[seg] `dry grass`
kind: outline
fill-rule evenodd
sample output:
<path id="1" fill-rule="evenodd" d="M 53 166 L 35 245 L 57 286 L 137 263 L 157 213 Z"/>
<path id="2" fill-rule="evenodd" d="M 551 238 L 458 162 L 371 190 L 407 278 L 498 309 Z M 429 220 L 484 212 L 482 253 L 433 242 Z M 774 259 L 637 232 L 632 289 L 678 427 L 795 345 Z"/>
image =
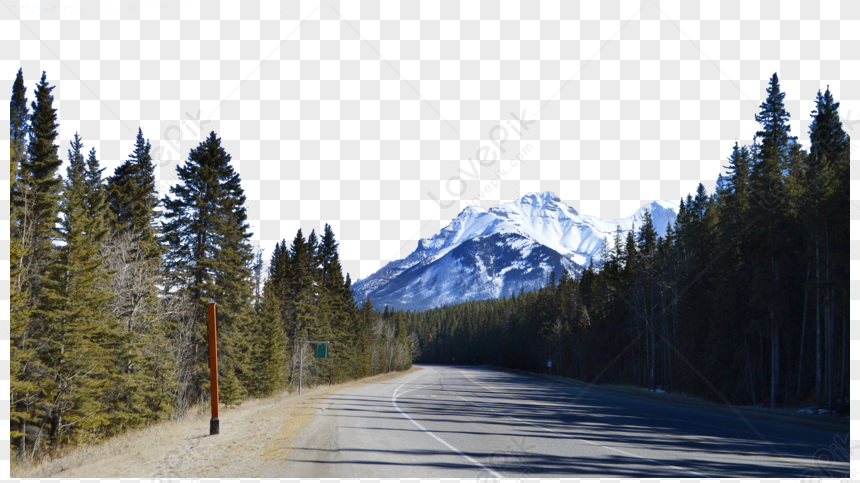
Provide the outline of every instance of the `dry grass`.
<path id="1" fill-rule="evenodd" d="M 332 394 L 343 390 L 398 377 L 418 369 L 414 368 L 408 371 L 375 376 L 332 386 L 322 386 L 303 391 L 302 397 L 284 392 L 271 398 L 250 400 L 235 408 L 222 408 L 220 412 L 221 434 L 210 438 L 208 406 L 190 411 L 186 418 L 167 422 L 110 439 L 101 443 L 72 448 L 54 458 L 12 468 L 12 476 L 16 478 L 83 478 L 87 477 L 116 478 L 215 478 L 258 477 L 263 470 L 288 458 L 292 450 L 292 445 L 303 431 L 315 418 L 321 403 Z"/>

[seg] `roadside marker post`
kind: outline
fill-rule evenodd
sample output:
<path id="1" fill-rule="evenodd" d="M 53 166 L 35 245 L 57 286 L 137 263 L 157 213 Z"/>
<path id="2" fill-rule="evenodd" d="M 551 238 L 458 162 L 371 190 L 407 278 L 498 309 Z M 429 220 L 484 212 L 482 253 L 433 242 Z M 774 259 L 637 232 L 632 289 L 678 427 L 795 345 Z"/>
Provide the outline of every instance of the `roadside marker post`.
<path id="1" fill-rule="evenodd" d="M 299 384 L 299 396 L 301 396 L 302 390 L 302 383 L 303 361 L 303 348 L 305 344 L 317 344 L 317 347 L 315 349 L 315 358 L 328 358 L 328 347 L 329 341 L 305 341 L 301 343 L 300 354 L 300 361 Z"/>
<path id="2" fill-rule="evenodd" d="M 214 301 L 207 304 L 208 314 L 209 357 L 210 374 L 211 404 L 210 435 L 215 435 L 220 434 L 219 403 L 218 380 L 217 353 L 216 305 Z"/>

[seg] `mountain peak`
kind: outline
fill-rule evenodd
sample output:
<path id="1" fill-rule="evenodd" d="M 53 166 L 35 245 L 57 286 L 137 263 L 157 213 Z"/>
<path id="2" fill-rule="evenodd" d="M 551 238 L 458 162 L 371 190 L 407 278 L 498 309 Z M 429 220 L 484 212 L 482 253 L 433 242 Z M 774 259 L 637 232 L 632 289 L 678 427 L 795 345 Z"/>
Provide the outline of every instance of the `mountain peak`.
<path id="1" fill-rule="evenodd" d="M 503 203 L 489 209 L 490 213 L 506 218 L 524 217 L 529 218 L 540 216 L 544 217 L 549 216 L 557 217 L 559 216 L 563 217 L 578 216 L 579 214 L 574 208 L 566 204 L 552 191 L 547 191 L 543 192 L 529 192 L 514 201 Z"/>
<path id="2" fill-rule="evenodd" d="M 369 297 L 376 303 L 406 304 L 421 309 L 460 301 L 509 295 L 511 287 L 526 287 L 531 290 L 544 284 L 552 271 L 559 273 L 566 268 L 573 275 L 579 274 L 593 256 L 599 257 L 604 239 L 611 240 L 618 228 L 624 232 L 641 225 L 645 211 L 650 212 L 656 232 L 663 236 L 667 225 L 674 222 L 678 205 L 669 201 L 656 201 L 643 206 L 633 214 L 616 220 L 604 220 L 588 215 L 580 215 L 551 191 L 527 193 L 519 198 L 488 209 L 475 205 L 468 206 L 435 236 L 420 239 L 417 249 L 406 258 L 391 262 L 371 276 L 355 283 L 353 289 L 359 299 Z"/>
<path id="3" fill-rule="evenodd" d="M 512 202 L 513 204 L 526 205 L 543 208 L 549 206 L 549 205 L 564 204 L 558 196 L 553 191 L 547 191 L 543 192 L 528 192 L 519 199 Z"/>
<path id="4" fill-rule="evenodd" d="M 560 198 L 552 191 L 546 191 L 544 192 L 528 192 L 515 202 L 520 203 L 527 203 L 540 202 L 544 203 L 553 202 L 561 202 Z"/>

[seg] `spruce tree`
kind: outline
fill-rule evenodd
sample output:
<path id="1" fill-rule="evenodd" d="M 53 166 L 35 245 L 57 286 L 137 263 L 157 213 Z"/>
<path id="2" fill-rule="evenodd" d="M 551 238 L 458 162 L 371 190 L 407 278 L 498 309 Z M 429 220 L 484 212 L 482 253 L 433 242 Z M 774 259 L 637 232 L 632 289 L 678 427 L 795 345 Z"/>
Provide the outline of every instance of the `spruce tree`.
<path id="1" fill-rule="evenodd" d="M 107 394 L 119 381 L 116 364 L 121 347 L 122 334 L 108 308 L 111 296 L 108 290 L 109 278 L 100 249 L 107 233 L 104 228 L 103 211 L 95 218 L 91 217 L 89 202 L 95 197 L 87 185 L 87 164 L 81 151 L 83 145 L 79 136 L 75 133 L 69 152 L 69 162 L 61 206 L 63 216 L 60 231 L 64 245 L 60 248 L 48 273 L 51 278 L 60 282 L 57 292 L 62 303 L 50 313 L 42 359 L 52 382 L 49 392 L 50 434 L 53 442 L 74 442 L 95 439 L 108 430 L 117 414 L 106 404 Z"/>
<path id="2" fill-rule="evenodd" d="M 643 223 L 637 236 L 638 251 L 642 255 L 648 257 L 653 257 L 655 251 L 658 236 L 656 231 L 654 228 L 652 218 L 649 211 L 645 211 L 643 218 Z"/>
<path id="3" fill-rule="evenodd" d="M 106 168 L 102 168 L 96 154 L 95 148 L 91 148 L 87 157 L 84 183 L 85 189 L 88 194 L 86 199 L 87 213 L 99 223 L 105 225 L 101 228 L 106 231 L 108 230 L 107 223 L 109 215 L 107 195 L 107 190 L 103 183 L 102 174 Z"/>
<path id="4" fill-rule="evenodd" d="M 287 291 L 288 304 L 287 311 L 289 315 L 292 331 L 296 334 L 295 338 L 303 340 L 307 336 L 313 336 L 317 325 L 316 320 L 315 271 L 314 260 L 317 254 L 309 247 L 313 246 L 304 237 L 300 228 L 289 248 Z M 296 350 L 298 354 L 298 346 Z"/>
<path id="5" fill-rule="evenodd" d="M 37 372 L 38 361 L 35 356 L 30 328 L 32 309 L 29 287 L 31 277 L 24 259 L 29 258 L 27 252 L 30 245 L 25 237 L 29 234 L 27 227 L 31 219 L 25 216 L 29 209 L 20 177 L 26 160 L 29 116 L 22 69 L 19 69 L 14 83 L 10 107 L 10 221 L 10 273 L 11 361 L 10 365 L 11 391 L 10 407 L 12 444 L 17 450 L 19 456 L 25 456 L 28 447 L 25 438 L 29 418 L 28 413 L 38 391 Z"/>
<path id="6" fill-rule="evenodd" d="M 785 190 L 783 174 L 785 170 L 791 142 L 796 142 L 796 138 L 790 136 L 789 113 L 785 111 L 784 102 L 785 94 L 781 90 L 776 72 L 771 78 L 767 89 L 768 97 L 760 106 L 761 110 L 755 117 L 762 129 L 755 134 L 760 143 L 756 160 L 751 173 L 751 185 L 759 200 L 759 210 L 769 211 L 754 225 L 752 252 L 755 262 L 753 266 L 753 291 L 756 295 L 755 305 L 759 312 L 758 317 L 767 320 L 767 325 L 760 328 L 770 335 L 770 406 L 775 407 L 778 392 L 780 361 L 780 334 L 784 291 L 780 290 L 780 278 L 784 281 L 788 278 L 784 271 L 780 277 L 782 267 L 781 252 L 785 247 L 781 245 L 785 237 L 781 236 L 785 227 L 784 212 Z"/>
<path id="7" fill-rule="evenodd" d="M 239 175 L 231 166 L 231 157 L 223 148 L 214 131 L 190 153 L 186 163 L 177 167 L 177 175 L 180 183 L 171 187 L 170 194 L 163 199 L 165 209 L 164 236 L 167 243 L 166 268 L 172 273 L 166 284 L 166 290 L 178 289 L 187 292 L 197 306 L 199 317 L 198 343 L 205 348 L 207 329 L 205 319 L 205 305 L 212 300 L 218 304 L 218 332 L 219 368 L 224 375 L 232 374 L 244 384 L 250 384 L 249 366 L 250 338 L 254 315 L 252 303 L 252 276 L 250 267 L 253 256 L 246 210 L 244 204 L 246 199 Z M 199 348 L 201 356 L 198 365 L 198 381 L 208 378 L 206 351 Z"/>
<path id="8" fill-rule="evenodd" d="M 367 324 L 359 309 L 356 304 L 351 286 L 352 284 L 350 274 L 347 273 L 343 288 L 343 296 L 346 301 L 346 312 L 349 316 L 349 322 L 351 326 L 350 332 L 352 336 L 351 341 L 353 345 L 353 365 L 351 373 L 353 378 L 360 378 L 369 376 L 369 337 Z"/>
<path id="9" fill-rule="evenodd" d="M 51 92 L 55 86 L 49 86 L 44 71 L 35 92 L 35 99 L 31 105 L 32 111 L 29 136 L 28 155 L 21 160 L 22 184 L 21 188 L 25 190 L 29 198 L 27 216 L 33 218 L 31 230 L 34 238 L 33 247 L 35 257 L 44 258 L 52 251 L 51 240 L 57 237 L 56 226 L 62 180 L 56 172 L 62 162 L 57 154 L 58 146 L 54 143 L 58 135 L 57 111 L 53 106 L 53 96 Z"/>
<path id="10" fill-rule="evenodd" d="M 362 362 L 362 372 L 369 376 L 375 375 L 379 371 L 375 371 L 376 367 L 373 355 L 373 345 L 375 342 L 374 325 L 376 318 L 376 312 L 369 297 L 369 295 L 363 302 L 362 306 L 359 313 L 359 324 L 363 325 L 365 337 L 365 340 L 360 342 L 364 347 Z"/>
<path id="11" fill-rule="evenodd" d="M 330 225 L 326 224 L 317 250 L 320 267 L 320 279 L 321 283 L 320 298 L 320 312 L 325 321 L 322 325 L 326 328 L 331 341 L 330 348 L 329 363 L 332 367 L 330 376 L 333 381 L 341 381 L 351 376 L 353 366 L 354 350 L 351 331 L 352 325 L 345 301 L 343 288 L 344 282 L 341 265 L 337 251 L 337 243 Z"/>
<path id="12" fill-rule="evenodd" d="M 23 70 L 19 69 L 13 85 L 13 92 L 10 105 L 10 180 L 14 182 L 20 166 L 22 166 L 27 153 L 28 113 L 26 93 L 26 89 L 23 78 Z"/>
<path id="13" fill-rule="evenodd" d="M 807 229 L 811 232 L 807 250 L 812 264 L 815 283 L 814 312 L 816 330 L 815 347 L 815 360 L 816 400 L 820 403 L 832 401 L 832 360 L 834 347 L 833 322 L 837 310 L 846 311 L 843 303 L 833 303 L 846 299 L 845 281 L 849 279 L 846 255 L 850 250 L 846 241 L 850 239 L 848 232 L 849 205 L 845 201 L 849 193 L 850 164 L 849 153 L 850 139 L 843 129 L 838 113 L 839 103 L 834 100 L 828 86 L 824 94 L 818 92 L 809 130 L 811 144 L 806 163 L 807 191 L 804 197 L 810 200 L 804 211 Z"/>
<path id="14" fill-rule="evenodd" d="M 159 203 L 154 176 L 155 165 L 151 155 L 151 144 L 143 138 L 142 129 L 139 128 L 134 148 L 128 159 L 115 170 L 114 174 L 107 179 L 107 189 L 109 206 L 115 231 L 132 233 L 138 241 L 147 259 L 159 257 L 160 252 L 158 245 L 156 224 L 157 214 L 156 209 Z"/>
<path id="15" fill-rule="evenodd" d="M 219 372 L 224 372 L 223 378 L 219 378 L 219 401 L 228 407 L 233 407 L 237 405 L 247 396 L 247 389 L 241 383 L 236 374 L 236 371 L 232 366 L 222 371 L 219 366 Z"/>
<path id="16" fill-rule="evenodd" d="M 54 143 L 58 135 L 57 113 L 53 106 L 53 86 L 49 86 L 44 71 L 35 91 L 35 99 L 31 105 L 32 109 L 27 156 L 21 158 L 18 188 L 21 192 L 19 215 L 22 219 L 21 238 L 25 245 L 25 259 L 21 261 L 31 271 L 28 277 L 29 303 L 34 307 L 34 317 L 43 318 L 56 304 L 57 281 L 45 280 L 44 274 L 55 253 L 52 241 L 58 238 L 57 226 L 60 195 L 62 181 L 57 172 L 61 162 L 57 152 L 58 146 Z"/>
<path id="17" fill-rule="evenodd" d="M 27 305 L 26 309 L 17 313 L 24 317 L 15 324 L 15 338 L 25 347 L 34 351 L 23 370 L 36 385 L 36 391 L 25 396 L 28 417 L 33 423 L 54 433 L 58 425 L 51 398 L 56 392 L 56 381 L 51 379 L 47 360 L 55 342 L 51 337 L 52 324 L 63 309 L 63 273 L 53 269 L 58 253 L 53 243 L 58 237 L 57 224 L 62 180 L 56 172 L 61 163 L 55 142 L 58 134 L 57 117 L 51 90 L 44 71 L 35 91 L 35 99 L 31 104 L 26 151 L 17 153 L 18 169 L 15 186 L 12 193 L 15 209 L 12 234 L 22 244 L 13 250 L 19 254 L 15 263 L 17 290 L 24 292 L 24 297 L 16 293 L 16 299 Z M 20 105 L 25 100 L 22 82 L 17 81 L 12 105 L 16 115 L 9 123 L 15 126 L 16 149 L 24 149 L 18 142 L 23 140 L 22 130 L 26 128 L 20 118 L 27 113 Z M 31 445 L 39 443 L 34 440 Z"/>
<path id="18" fill-rule="evenodd" d="M 281 324 L 280 314 L 281 302 L 277 297 L 274 285 L 267 285 L 263 291 L 263 297 L 258 318 L 259 325 L 254 346 L 256 359 L 254 375 L 257 379 L 257 384 L 254 391 L 257 396 L 269 396 L 286 387 L 288 370 L 287 347 L 287 338 Z"/>

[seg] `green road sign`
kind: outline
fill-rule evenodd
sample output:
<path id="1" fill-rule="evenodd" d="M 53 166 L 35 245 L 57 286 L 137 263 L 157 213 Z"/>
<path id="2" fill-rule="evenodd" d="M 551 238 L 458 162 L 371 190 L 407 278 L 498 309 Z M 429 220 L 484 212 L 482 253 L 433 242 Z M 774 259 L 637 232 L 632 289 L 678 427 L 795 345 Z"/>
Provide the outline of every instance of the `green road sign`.
<path id="1" fill-rule="evenodd" d="M 318 344 L 320 345 L 316 345 L 315 350 L 315 357 L 318 358 L 327 358 L 328 356 L 328 345 Z"/>

